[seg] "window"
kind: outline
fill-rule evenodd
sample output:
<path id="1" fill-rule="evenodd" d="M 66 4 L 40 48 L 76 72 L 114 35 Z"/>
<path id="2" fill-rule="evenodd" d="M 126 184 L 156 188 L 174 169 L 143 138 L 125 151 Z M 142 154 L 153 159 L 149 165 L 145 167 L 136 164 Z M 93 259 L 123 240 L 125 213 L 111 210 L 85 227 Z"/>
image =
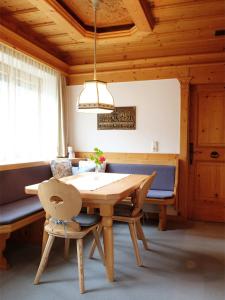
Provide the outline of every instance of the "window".
<path id="1" fill-rule="evenodd" d="M 44 65 L 37 62 L 23 54 L 10 48 L 0 44 L 0 164 L 50 159 L 56 157 L 57 153 L 58 131 L 58 72 Z"/>

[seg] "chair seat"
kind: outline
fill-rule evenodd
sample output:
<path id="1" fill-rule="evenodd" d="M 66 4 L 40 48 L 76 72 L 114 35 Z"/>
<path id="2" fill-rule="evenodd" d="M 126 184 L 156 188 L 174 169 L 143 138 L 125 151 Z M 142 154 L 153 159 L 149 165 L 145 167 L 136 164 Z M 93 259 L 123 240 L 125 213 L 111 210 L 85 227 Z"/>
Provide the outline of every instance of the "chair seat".
<path id="1" fill-rule="evenodd" d="M 90 214 L 90 215 L 85 213 L 81 213 L 77 216 L 72 218 L 72 220 L 76 221 L 81 227 L 87 227 L 92 226 L 96 224 L 100 221 L 101 218 L 100 215 L 94 214 Z"/>
<path id="2" fill-rule="evenodd" d="M 163 199 L 168 198 L 172 198 L 174 195 L 173 191 L 161 190 L 149 190 L 146 197 L 149 198 Z"/>

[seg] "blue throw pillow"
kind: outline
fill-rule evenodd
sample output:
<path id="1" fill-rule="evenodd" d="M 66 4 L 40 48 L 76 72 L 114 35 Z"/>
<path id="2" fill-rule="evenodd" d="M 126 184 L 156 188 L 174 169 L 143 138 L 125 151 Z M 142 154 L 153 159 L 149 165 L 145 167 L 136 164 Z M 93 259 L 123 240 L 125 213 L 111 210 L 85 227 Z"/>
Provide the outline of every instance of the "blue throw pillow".
<path id="1" fill-rule="evenodd" d="M 75 175 L 79 174 L 80 173 L 89 172 L 93 172 L 95 171 L 95 167 L 91 166 L 93 167 L 89 166 L 90 167 L 86 166 L 88 167 L 72 167 L 72 174 Z"/>

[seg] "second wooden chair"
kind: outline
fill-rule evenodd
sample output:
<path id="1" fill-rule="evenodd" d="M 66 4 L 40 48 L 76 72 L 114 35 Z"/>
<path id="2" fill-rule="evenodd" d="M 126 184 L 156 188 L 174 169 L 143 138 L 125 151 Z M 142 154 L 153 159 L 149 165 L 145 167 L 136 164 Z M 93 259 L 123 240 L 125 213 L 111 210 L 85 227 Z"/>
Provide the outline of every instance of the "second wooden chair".
<path id="1" fill-rule="evenodd" d="M 148 191 L 149 190 L 154 179 L 156 175 L 156 171 L 143 182 L 137 190 L 134 196 L 130 202 L 124 202 L 120 204 L 116 205 L 114 213 L 113 220 L 116 221 L 128 223 L 129 228 L 132 241 L 136 258 L 137 265 L 140 266 L 142 265 L 141 257 L 139 252 L 138 243 L 137 239 L 141 240 L 146 251 L 148 248 L 147 242 L 143 231 L 142 226 L 140 221 L 143 216 L 142 208 Z M 93 256 L 96 245 L 96 241 L 93 241 L 89 254 L 89 259 Z M 100 224 L 98 231 L 99 233 L 103 230 Z"/>

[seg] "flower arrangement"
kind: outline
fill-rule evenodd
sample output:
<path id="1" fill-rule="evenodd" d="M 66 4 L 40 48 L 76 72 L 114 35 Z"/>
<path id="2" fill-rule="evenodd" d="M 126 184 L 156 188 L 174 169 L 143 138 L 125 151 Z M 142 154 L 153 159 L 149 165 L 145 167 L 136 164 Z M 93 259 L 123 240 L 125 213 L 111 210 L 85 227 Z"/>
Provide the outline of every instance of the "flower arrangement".
<path id="1" fill-rule="evenodd" d="M 94 150 L 94 154 L 90 155 L 90 159 L 96 164 L 96 167 L 99 167 L 104 163 L 106 159 L 105 159 L 103 151 L 102 152 L 99 148 L 95 147 Z"/>

